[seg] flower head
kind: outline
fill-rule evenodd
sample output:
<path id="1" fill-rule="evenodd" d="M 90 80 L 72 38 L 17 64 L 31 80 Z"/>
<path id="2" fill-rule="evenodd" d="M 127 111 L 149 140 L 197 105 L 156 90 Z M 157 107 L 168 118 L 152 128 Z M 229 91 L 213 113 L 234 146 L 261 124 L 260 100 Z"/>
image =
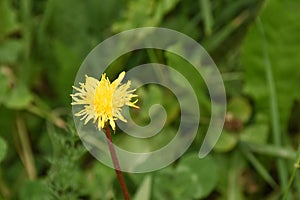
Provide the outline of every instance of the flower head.
<path id="1" fill-rule="evenodd" d="M 129 80 L 126 84 L 121 84 L 121 82 L 125 76 L 125 72 L 122 72 L 115 81 L 114 80 L 111 84 L 105 73 L 102 76 L 100 81 L 92 77 L 85 75 L 86 79 L 85 83 L 79 83 L 80 88 L 73 86 L 73 89 L 77 92 L 71 95 L 73 100 L 72 105 L 84 105 L 83 109 L 74 114 L 82 118 L 79 120 L 84 120 L 84 124 L 87 124 L 93 118 L 93 124 L 97 122 L 97 126 L 99 129 L 104 128 L 107 121 L 115 132 L 115 120 L 119 119 L 126 122 L 126 119 L 122 116 L 121 111 L 123 106 L 127 105 L 133 107 L 138 108 L 137 104 L 136 106 L 137 98 L 134 102 L 130 102 L 133 97 L 137 97 L 138 96 L 132 93 L 136 90 L 129 90 L 131 83 Z"/>

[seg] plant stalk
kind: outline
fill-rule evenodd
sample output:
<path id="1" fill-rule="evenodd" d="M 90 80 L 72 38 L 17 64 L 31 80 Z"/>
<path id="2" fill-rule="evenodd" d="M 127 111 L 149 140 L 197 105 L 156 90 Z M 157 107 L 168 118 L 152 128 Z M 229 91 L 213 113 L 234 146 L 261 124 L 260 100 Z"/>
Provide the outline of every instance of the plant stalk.
<path id="1" fill-rule="evenodd" d="M 296 162 L 295 162 L 293 171 L 288 183 L 287 188 L 286 188 L 282 199 L 285 200 L 286 200 L 290 191 L 294 180 L 296 176 L 297 172 L 300 167 L 300 155 L 299 155 Z"/>
<path id="2" fill-rule="evenodd" d="M 113 163 L 118 179 L 122 192 L 123 195 L 125 200 L 130 200 L 130 198 L 126 184 L 121 170 L 120 167 L 117 157 L 112 140 L 112 139 L 109 126 L 107 124 L 106 129 L 106 131 L 105 131 L 109 148 L 109 149 Z"/>

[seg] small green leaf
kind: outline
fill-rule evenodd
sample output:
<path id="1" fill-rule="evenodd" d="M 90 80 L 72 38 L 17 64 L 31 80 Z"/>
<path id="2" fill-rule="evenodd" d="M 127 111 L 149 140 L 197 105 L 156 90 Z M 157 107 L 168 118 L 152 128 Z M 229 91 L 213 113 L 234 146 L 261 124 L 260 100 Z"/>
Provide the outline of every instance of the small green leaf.
<path id="1" fill-rule="evenodd" d="M 4 159 L 7 151 L 7 146 L 5 141 L 0 137 L 0 162 Z"/>
<path id="2" fill-rule="evenodd" d="M 26 107 L 31 102 L 32 98 L 33 98 L 31 93 L 27 87 L 25 85 L 19 84 L 11 91 L 9 93 L 4 103 L 7 108 L 16 109 L 22 109 Z"/>
<path id="3" fill-rule="evenodd" d="M 11 8 L 9 4 L 10 1 L 5 0 L 1 0 L 0 3 L 0 39 L 10 33 L 17 29 L 16 14 Z"/>
<path id="4" fill-rule="evenodd" d="M 209 195 L 213 191 L 217 184 L 218 180 L 218 167 L 213 157 L 212 156 L 208 156 L 200 160 L 196 152 L 183 157 L 180 161 L 176 169 L 170 168 L 166 168 L 158 172 L 158 176 L 156 176 L 153 184 L 154 190 L 153 195 L 154 195 L 153 199 L 171 199 L 175 200 L 190 199 L 201 199 Z"/>
<path id="5" fill-rule="evenodd" d="M 136 200 L 150 200 L 151 198 L 150 193 L 151 195 L 151 189 L 152 177 L 150 176 L 146 176 L 138 190 L 133 199 Z"/>
<path id="6" fill-rule="evenodd" d="M 163 95 L 162 88 L 156 85 L 149 85 L 148 89 L 146 93 L 143 94 L 146 96 L 141 96 L 141 97 L 143 100 L 143 108 L 140 112 L 140 116 L 146 121 L 149 120 L 149 113 L 148 113 L 151 107 L 152 106 L 156 104 L 162 104 L 164 96 L 163 98 Z"/>
<path id="7" fill-rule="evenodd" d="M 225 131 L 223 131 L 218 140 L 218 141 L 214 147 L 214 151 L 219 152 L 227 152 L 233 149 L 236 145 L 238 140 L 237 139 L 233 134 Z"/>
<path id="8" fill-rule="evenodd" d="M 252 143 L 256 143 L 263 144 L 267 142 L 268 136 L 268 125 L 266 124 L 255 124 L 245 128 L 241 133 L 241 137 L 239 138 L 243 141 L 249 142 Z"/>
<path id="9" fill-rule="evenodd" d="M 3 63 L 8 64 L 15 63 L 20 55 L 20 54 L 22 50 L 23 45 L 21 41 L 17 40 L 5 40 L 5 41 L 1 43 L 0 48 L 0 64 Z"/>
<path id="10" fill-rule="evenodd" d="M 252 110 L 250 105 L 247 99 L 239 97 L 240 98 L 234 98 L 229 101 L 228 106 L 228 111 L 232 113 L 234 117 L 235 118 L 240 120 L 245 123 L 246 122 L 248 121 L 251 115 Z"/>
<path id="11" fill-rule="evenodd" d="M 189 186 L 186 194 L 181 197 L 184 199 L 184 197 L 189 197 L 186 199 L 198 199 L 203 198 L 210 194 L 216 186 L 218 181 L 217 170 L 217 166 L 213 157 L 207 156 L 200 160 L 197 154 L 191 154 L 182 158 L 176 170 L 177 174 L 177 177 L 184 176 L 189 176 L 189 181 L 181 184 L 185 184 Z"/>

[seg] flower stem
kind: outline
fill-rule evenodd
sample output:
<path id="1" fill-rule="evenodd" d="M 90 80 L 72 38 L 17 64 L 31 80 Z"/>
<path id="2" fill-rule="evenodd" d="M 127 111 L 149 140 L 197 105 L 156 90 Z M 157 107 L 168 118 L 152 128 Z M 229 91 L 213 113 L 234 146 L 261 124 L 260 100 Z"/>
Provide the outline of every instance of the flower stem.
<path id="1" fill-rule="evenodd" d="M 126 184 L 121 170 L 119 164 L 117 157 L 112 140 L 112 139 L 109 126 L 106 126 L 106 131 L 105 131 L 108 143 L 109 149 L 112 159 L 113 163 L 118 179 L 123 195 L 125 200 L 130 200 L 130 198 Z"/>

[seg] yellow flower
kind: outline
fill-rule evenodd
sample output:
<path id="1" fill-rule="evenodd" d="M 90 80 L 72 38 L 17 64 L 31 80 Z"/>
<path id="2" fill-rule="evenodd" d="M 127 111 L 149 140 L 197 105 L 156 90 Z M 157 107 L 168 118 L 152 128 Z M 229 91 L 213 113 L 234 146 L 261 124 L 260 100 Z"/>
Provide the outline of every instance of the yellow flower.
<path id="1" fill-rule="evenodd" d="M 85 120 L 83 124 L 87 124 L 93 118 L 93 123 L 97 123 L 98 129 L 104 128 L 105 124 L 109 121 L 109 124 L 115 132 L 115 120 L 119 119 L 126 122 L 126 119 L 122 116 L 121 111 L 122 107 L 126 105 L 131 107 L 140 108 L 136 105 L 137 99 L 133 102 L 130 101 L 134 97 L 138 96 L 132 93 L 136 90 L 129 90 L 131 83 L 129 80 L 126 84 L 121 84 L 121 82 L 125 76 L 125 72 L 121 72 L 119 76 L 114 82 L 110 83 L 109 79 L 107 78 L 105 72 L 102 76 L 100 81 L 92 77 L 86 76 L 86 83 L 79 83 L 80 88 L 73 86 L 76 93 L 71 95 L 73 100 L 72 105 L 84 105 L 83 109 L 74 115 L 82 118 L 79 120 Z"/>

